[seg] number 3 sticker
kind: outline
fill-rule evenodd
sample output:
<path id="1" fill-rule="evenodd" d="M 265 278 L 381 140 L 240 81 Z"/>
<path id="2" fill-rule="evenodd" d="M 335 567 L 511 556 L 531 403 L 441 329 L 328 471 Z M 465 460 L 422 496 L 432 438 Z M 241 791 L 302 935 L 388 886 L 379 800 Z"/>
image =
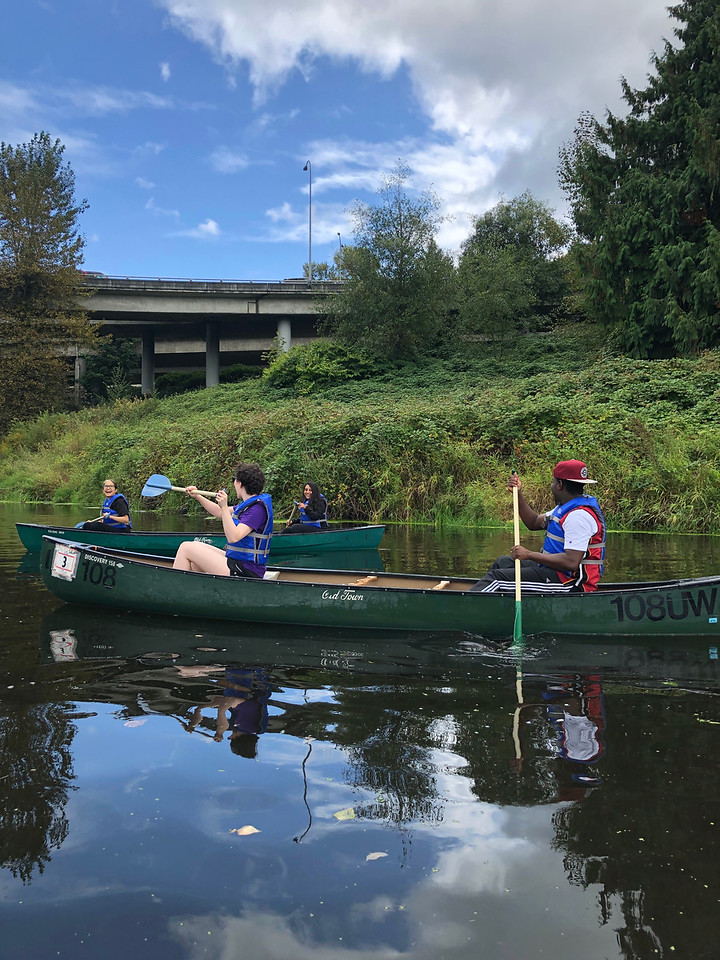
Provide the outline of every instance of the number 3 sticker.
<path id="1" fill-rule="evenodd" d="M 79 552 L 71 547 L 56 545 L 53 556 L 51 571 L 52 576 L 67 580 L 73 580 L 76 574 Z"/>

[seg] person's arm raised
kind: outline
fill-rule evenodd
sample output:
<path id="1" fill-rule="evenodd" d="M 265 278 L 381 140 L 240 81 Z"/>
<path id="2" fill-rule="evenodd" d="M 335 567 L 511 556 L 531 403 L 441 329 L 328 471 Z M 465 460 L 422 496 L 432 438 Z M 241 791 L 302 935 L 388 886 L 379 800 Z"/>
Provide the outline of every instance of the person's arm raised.
<path id="1" fill-rule="evenodd" d="M 217 497 L 217 505 L 220 512 L 219 515 L 223 525 L 223 531 L 228 543 L 236 543 L 252 532 L 253 528 L 246 524 L 241 522 L 237 524 L 234 522 L 232 511 L 228 503 L 226 490 L 219 490 Z"/>
<path id="2" fill-rule="evenodd" d="M 200 493 L 196 486 L 192 485 L 185 488 L 185 492 L 199 502 L 208 513 L 220 519 L 221 517 L 221 512 L 218 504 L 209 499 Z"/>

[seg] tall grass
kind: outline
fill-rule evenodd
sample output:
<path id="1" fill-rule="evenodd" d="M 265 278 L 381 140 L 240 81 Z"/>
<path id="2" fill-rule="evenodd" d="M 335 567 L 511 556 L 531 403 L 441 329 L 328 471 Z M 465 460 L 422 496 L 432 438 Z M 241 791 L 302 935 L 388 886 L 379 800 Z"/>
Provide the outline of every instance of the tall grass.
<path id="1" fill-rule="evenodd" d="M 229 485 L 233 465 L 242 458 L 262 464 L 280 516 L 308 479 L 316 480 L 329 497 L 333 518 L 495 526 L 509 521 L 512 505 L 504 484 L 511 468 L 520 472 L 528 499 L 540 509 L 551 506 L 549 486 L 553 463 L 574 456 L 587 461 L 610 525 L 614 528 L 720 532 L 720 428 L 715 421 L 720 398 L 720 354 L 712 351 L 692 361 L 636 361 L 604 355 L 592 332 L 578 330 L 552 337 L 526 337 L 508 357 L 488 347 L 481 357 L 451 357 L 421 366 L 406 364 L 375 378 L 323 384 L 299 397 L 291 385 L 278 388 L 267 382 L 249 381 L 157 400 L 126 400 L 74 414 L 46 414 L 32 423 L 15 426 L 0 444 L 0 500 L 99 503 L 103 477 L 112 476 L 137 507 L 141 487 L 151 473 L 162 473 L 178 484 L 195 483 L 206 490 Z M 164 512 L 197 509 L 188 498 L 171 493 L 145 505 Z"/>

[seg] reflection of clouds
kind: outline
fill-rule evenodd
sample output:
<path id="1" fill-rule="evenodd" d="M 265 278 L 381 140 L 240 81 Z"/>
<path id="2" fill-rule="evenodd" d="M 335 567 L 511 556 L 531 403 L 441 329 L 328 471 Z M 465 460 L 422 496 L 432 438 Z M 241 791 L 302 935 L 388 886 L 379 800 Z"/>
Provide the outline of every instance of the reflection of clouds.
<path id="1" fill-rule="evenodd" d="M 352 960 L 395 960 L 408 954 L 387 947 L 354 949 L 337 942 L 327 946 L 318 943 L 310 934 L 313 919 L 308 917 L 303 923 L 296 922 L 291 926 L 287 919 L 277 915 L 253 913 L 247 916 L 233 917 L 204 916 L 186 917 L 171 922 L 169 934 L 184 947 L 186 960 L 234 960 L 243 956 L 255 960 L 341 960 L 346 957 Z"/>

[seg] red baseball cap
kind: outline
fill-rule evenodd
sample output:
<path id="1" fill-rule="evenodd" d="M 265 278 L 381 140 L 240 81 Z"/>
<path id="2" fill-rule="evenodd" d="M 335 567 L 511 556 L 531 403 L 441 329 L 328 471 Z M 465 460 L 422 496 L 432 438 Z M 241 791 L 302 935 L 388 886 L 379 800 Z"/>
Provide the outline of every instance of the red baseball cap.
<path id="1" fill-rule="evenodd" d="M 586 464 L 579 460 L 568 460 L 557 463 L 553 471 L 553 477 L 559 479 L 570 481 L 583 484 L 595 484 L 597 481 L 588 478 L 588 470 Z"/>

